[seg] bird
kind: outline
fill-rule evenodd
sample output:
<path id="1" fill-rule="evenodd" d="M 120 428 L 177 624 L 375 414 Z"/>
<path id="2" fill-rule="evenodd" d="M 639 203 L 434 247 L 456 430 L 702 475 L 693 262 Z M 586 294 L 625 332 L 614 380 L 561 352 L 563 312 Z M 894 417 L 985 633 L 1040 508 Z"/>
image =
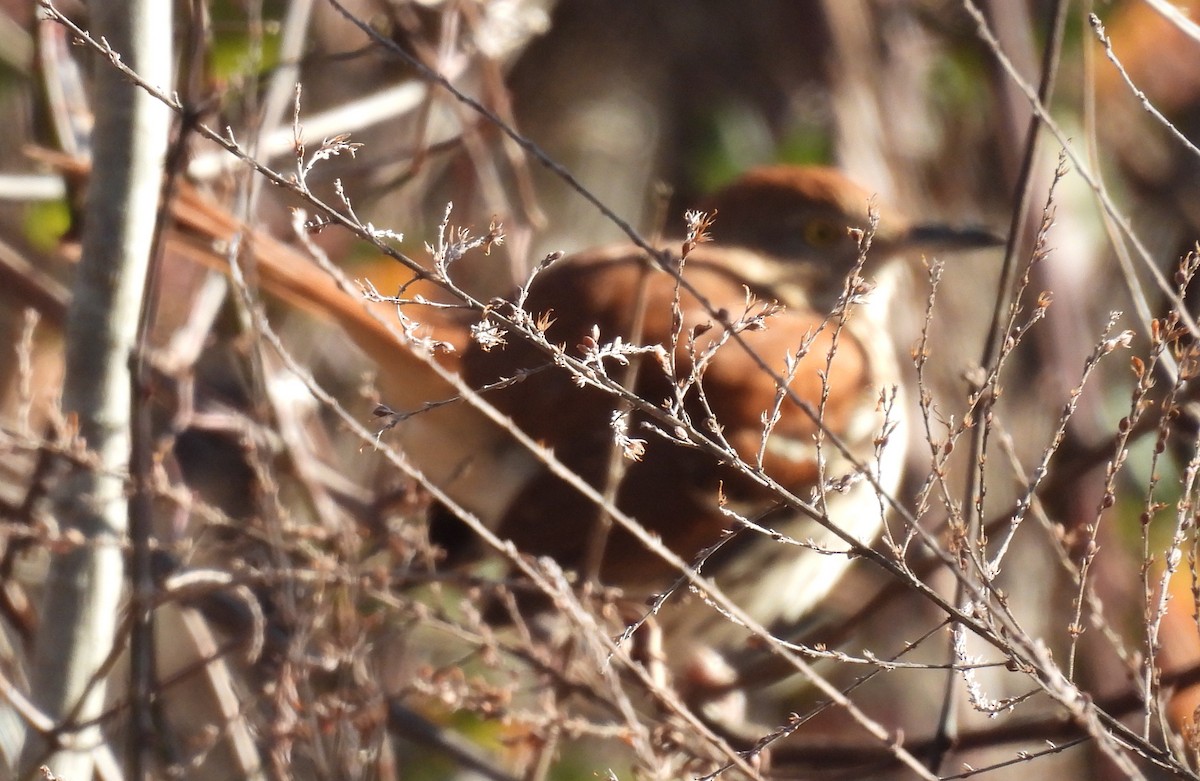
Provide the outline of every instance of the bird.
<path id="1" fill-rule="evenodd" d="M 691 246 L 681 271 L 690 288 L 680 291 L 676 275 L 648 260 L 644 249 L 619 245 L 576 253 L 536 278 L 523 305 L 529 314 L 552 320 L 544 336 L 579 359 L 599 341 L 673 347 L 673 374 L 656 361 L 643 361 L 631 391 L 661 408 L 687 378 L 698 356 L 722 339 L 740 313 L 764 304 L 771 314 L 740 333 L 743 344 L 725 343 L 708 358 L 700 381 L 688 388 L 680 410 L 702 431 L 711 426 L 742 462 L 825 512 L 830 523 L 864 546 L 870 544 L 881 528 L 888 497 L 897 495 L 905 460 L 908 409 L 888 316 L 907 255 L 995 246 L 1000 240 L 987 230 L 915 223 L 874 201 L 872 194 L 833 167 L 778 165 L 753 169 L 703 202 L 700 213 L 712 217 L 712 241 Z M 705 570 L 732 600 L 765 627 L 797 623 L 829 593 L 852 558 L 843 539 L 801 512 L 781 510 L 773 493 L 710 453 L 675 439 L 643 411 L 633 411 L 626 425 L 643 442 L 644 452 L 624 464 L 615 503 L 689 563 L 738 525 L 726 509 L 751 520 L 774 508 L 763 524 L 770 533 L 742 534 L 706 562 Z M 462 370 L 470 385 L 481 386 L 519 375 L 527 379 L 489 394 L 491 401 L 533 439 L 550 444 L 557 458 L 593 486 L 602 486 L 609 475 L 614 434 L 610 423 L 621 404 L 605 391 L 579 387 L 570 371 L 559 366 L 534 374 L 547 360 L 542 352 L 517 338 L 504 350 L 468 349 Z M 578 568 L 592 558 L 598 509 L 578 491 L 543 469 L 533 474 L 510 499 L 498 525 L 499 534 L 526 550 Z M 659 592 L 678 572 L 619 527 L 613 529 L 599 562 L 599 578 L 641 596 Z M 713 635 L 720 621 L 678 631 Z M 778 418 L 766 436 L 764 419 L 778 404 Z M 779 399 L 782 377 L 790 394 Z M 801 545 L 780 544 L 780 534 Z"/>
<path id="2" fill-rule="evenodd" d="M 889 317 L 906 259 L 916 254 L 992 247 L 1001 241 L 986 229 L 914 222 L 833 167 L 772 165 L 751 170 L 715 193 L 690 214 L 694 230 L 686 245 L 668 243 L 656 251 L 629 244 L 588 249 L 548 261 L 520 293 L 521 311 L 541 327 L 545 343 L 534 346 L 512 326 L 516 297 L 488 305 L 483 318 L 507 311 L 510 319 L 491 323 L 501 339 L 472 340 L 469 322 L 432 312 L 423 320 L 435 339 L 455 349 L 436 358 L 440 367 L 475 388 L 499 386 L 483 395 L 498 411 L 597 491 L 612 487 L 616 505 L 688 563 L 716 546 L 701 571 L 758 623 L 771 628 L 793 626 L 817 609 L 851 564 L 853 550 L 832 528 L 864 547 L 876 538 L 903 475 L 909 414 Z M 635 604 L 662 592 L 680 573 L 618 526 L 605 535 L 605 518 L 593 501 L 555 475 L 534 452 L 468 405 L 451 405 L 412 418 L 403 449 L 434 483 L 525 554 L 552 557 L 562 568 L 622 589 Z M 455 394 L 451 385 L 395 335 L 394 325 L 281 243 L 265 238 L 252 242 L 263 288 L 337 323 L 379 366 L 381 392 L 390 407 L 404 411 Z M 732 648 L 731 624 L 698 600 L 701 605 L 662 614 L 664 630 L 682 648 L 700 641 Z M 570 367 L 546 357 L 547 344 L 614 377 L 652 408 L 691 422 L 712 447 L 664 426 L 663 416 L 591 385 L 583 388 Z M 207 248 L 240 227 L 193 193 L 173 210 L 192 248 Z M 827 524 L 780 504 L 756 476 L 767 478 L 815 507 Z M 434 540 L 463 550 L 471 547 L 450 514 L 434 524 Z M 625 459 L 615 441 L 614 421 L 632 450 Z M 730 535 L 741 517 L 758 525 Z"/>

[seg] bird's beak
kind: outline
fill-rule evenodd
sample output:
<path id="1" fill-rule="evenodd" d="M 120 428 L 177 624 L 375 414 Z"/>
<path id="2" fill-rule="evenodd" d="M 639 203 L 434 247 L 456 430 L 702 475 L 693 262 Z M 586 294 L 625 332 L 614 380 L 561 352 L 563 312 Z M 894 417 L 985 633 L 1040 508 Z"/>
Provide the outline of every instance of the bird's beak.
<path id="1" fill-rule="evenodd" d="M 957 228 L 939 224 L 919 224 L 910 227 L 898 235 L 890 237 L 890 242 L 897 250 L 927 252 L 950 251 L 961 251 L 1001 246 L 1006 242 L 1004 238 L 982 227 L 971 227 Z"/>

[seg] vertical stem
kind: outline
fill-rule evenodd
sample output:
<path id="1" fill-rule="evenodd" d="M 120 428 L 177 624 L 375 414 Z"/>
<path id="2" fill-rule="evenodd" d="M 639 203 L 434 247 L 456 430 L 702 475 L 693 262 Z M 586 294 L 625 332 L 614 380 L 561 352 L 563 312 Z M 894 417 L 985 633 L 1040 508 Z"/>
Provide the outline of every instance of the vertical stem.
<path id="1" fill-rule="evenodd" d="M 66 381 L 63 394 L 63 411 L 75 421 L 88 457 L 63 465 L 63 477 L 54 490 L 53 511 L 62 531 L 80 544 L 53 555 L 46 585 L 32 675 L 33 699 L 60 726 L 55 735 L 29 734 L 22 759 L 26 768 L 43 761 L 61 778 L 83 779 L 92 777 L 92 749 L 102 738 L 96 723 L 76 731 L 71 725 L 94 721 L 100 714 L 104 692 L 101 670 L 112 652 L 124 574 L 123 551 L 127 530 L 126 480 L 129 472 L 131 388 L 130 356 L 134 345 L 150 253 L 170 117 L 168 108 L 127 81 L 108 62 L 98 61 L 95 82 L 94 168 L 88 198 L 82 260 L 76 272 L 74 295 L 66 326 Z M 158 0 L 95 0 L 89 6 L 93 31 L 104 38 L 129 66 L 162 88 L 171 88 L 171 3 Z"/>

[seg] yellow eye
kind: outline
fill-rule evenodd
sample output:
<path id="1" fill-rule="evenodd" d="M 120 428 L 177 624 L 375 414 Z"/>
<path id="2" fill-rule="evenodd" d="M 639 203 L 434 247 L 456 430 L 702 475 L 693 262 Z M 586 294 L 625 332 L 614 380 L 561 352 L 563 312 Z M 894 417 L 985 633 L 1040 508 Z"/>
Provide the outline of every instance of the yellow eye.
<path id="1" fill-rule="evenodd" d="M 833 221 L 822 218 L 813 218 L 804 224 L 803 233 L 805 241 L 811 246 L 818 248 L 824 248 L 830 246 L 846 235 L 846 229 L 837 225 Z"/>

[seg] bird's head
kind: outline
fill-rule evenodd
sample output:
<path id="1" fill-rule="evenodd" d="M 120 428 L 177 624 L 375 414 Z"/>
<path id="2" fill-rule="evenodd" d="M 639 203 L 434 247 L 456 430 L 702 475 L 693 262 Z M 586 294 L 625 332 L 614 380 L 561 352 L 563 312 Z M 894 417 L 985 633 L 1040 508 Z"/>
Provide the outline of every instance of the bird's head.
<path id="1" fill-rule="evenodd" d="M 777 165 L 753 169 L 710 197 L 705 209 L 718 212 L 712 233 L 717 245 L 742 247 L 765 259 L 761 269 L 746 269 L 747 276 L 773 288 L 794 287 L 808 291 L 809 302 L 816 306 L 831 306 L 841 292 L 843 281 L 856 263 L 861 252 L 857 232 L 869 230 L 872 210 L 878 218 L 867 257 L 868 278 L 886 261 L 919 252 L 953 251 L 995 246 L 1004 240 L 981 228 L 956 228 L 944 225 L 916 223 L 874 198 L 871 193 L 838 171 L 829 167 Z"/>

